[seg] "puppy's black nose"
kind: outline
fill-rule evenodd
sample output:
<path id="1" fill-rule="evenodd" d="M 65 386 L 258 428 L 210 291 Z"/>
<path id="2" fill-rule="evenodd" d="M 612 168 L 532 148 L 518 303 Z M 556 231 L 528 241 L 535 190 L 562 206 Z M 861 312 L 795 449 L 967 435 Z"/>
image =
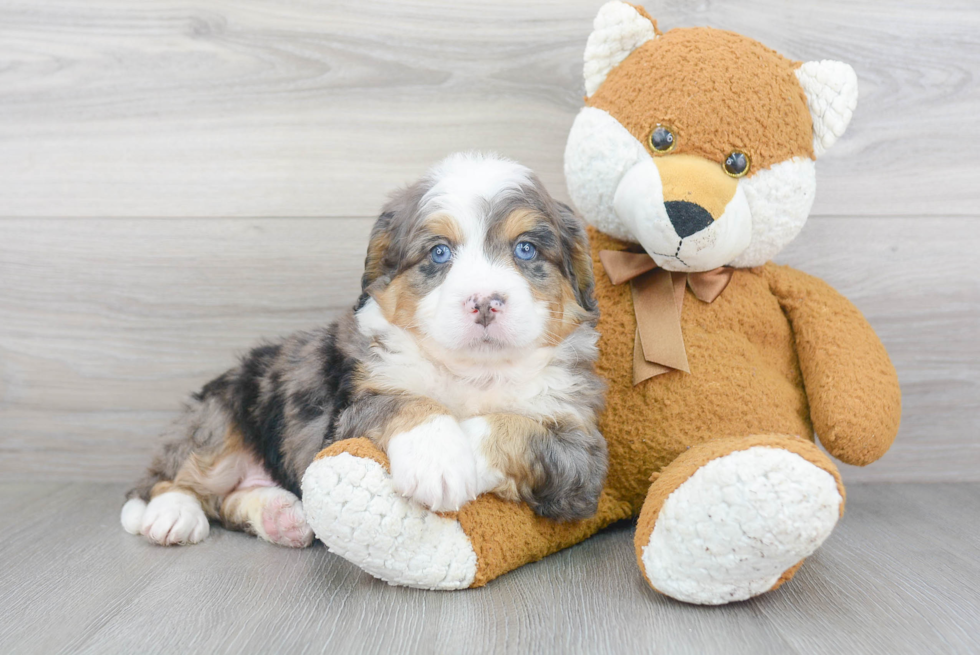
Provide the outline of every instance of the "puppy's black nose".
<path id="1" fill-rule="evenodd" d="M 505 303 L 505 299 L 499 294 L 494 294 L 489 296 L 471 296 L 464 304 L 465 309 L 473 315 L 476 323 L 486 327 L 494 320 L 499 313 L 503 311 Z"/>
<path id="2" fill-rule="evenodd" d="M 697 233 L 712 224 L 714 220 L 709 212 L 699 205 L 686 201 L 668 201 L 664 203 L 670 221 L 678 235 L 682 239 Z"/>

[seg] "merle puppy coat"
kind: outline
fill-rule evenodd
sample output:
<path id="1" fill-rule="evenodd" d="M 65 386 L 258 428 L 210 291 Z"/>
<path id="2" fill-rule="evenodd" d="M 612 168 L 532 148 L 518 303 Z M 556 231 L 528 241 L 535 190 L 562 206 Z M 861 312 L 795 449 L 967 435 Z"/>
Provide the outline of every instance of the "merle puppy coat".
<path id="1" fill-rule="evenodd" d="M 354 307 L 335 323 L 255 347 L 234 367 L 196 393 L 154 457 L 145 477 L 130 491 L 121 516 L 124 528 L 160 544 L 196 543 L 208 535 L 210 518 L 285 546 L 306 546 L 313 540 L 299 498 L 302 475 L 318 451 L 336 440 L 366 436 L 388 453 L 395 489 L 434 511 L 453 510 L 484 492 L 527 503 L 540 515 L 564 521 L 589 516 L 595 511 L 606 473 L 606 445 L 596 426 L 604 387 L 594 372 L 597 313 L 588 243 L 582 224 L 568 207 L 554 201 L 529 169 L 492 155 L 453 155 L 436 166 L 420 181 L 392 196 L 371 233 L 360 295 Z"/>

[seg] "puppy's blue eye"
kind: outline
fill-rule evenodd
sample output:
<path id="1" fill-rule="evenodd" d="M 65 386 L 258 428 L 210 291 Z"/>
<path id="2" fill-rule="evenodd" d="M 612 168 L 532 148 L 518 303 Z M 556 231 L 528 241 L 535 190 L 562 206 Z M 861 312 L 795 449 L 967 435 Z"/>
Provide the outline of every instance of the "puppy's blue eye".
<path id="1" fill-rule="evenodd" d="M 434 263 L 439 264 L 445 263 L 450 260 L 452 253 L 451 249 L 448 246 L 440 244 L 432 248 L 430 252 L 430 257 Z"/>
<path id="2" fill-rule="evenodd" d="M 532 244 L 526 241 L 518 242 L 515 248 L 515 256 L 519 259 L 527 261 L 533 259 L 536 254 L 536 247 Z"/>

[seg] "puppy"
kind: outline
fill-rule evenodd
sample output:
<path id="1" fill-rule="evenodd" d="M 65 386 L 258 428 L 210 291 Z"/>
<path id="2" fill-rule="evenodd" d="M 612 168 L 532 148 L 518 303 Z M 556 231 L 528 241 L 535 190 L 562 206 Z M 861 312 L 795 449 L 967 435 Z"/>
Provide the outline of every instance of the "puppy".
<path id="1" fill-rule="evenodd" d="M 391 197 L 371 232 L 360 296 L 354 308 L 336 323 L 254 348 L 235 366 L 194 395 L 122 510 L 123 528 L 163 545 L 197 543 L 209 534 L 209 518 L 283 546 L 304 547 L 313 541 L 299 497 L 302 474 L 320 450 L 341 438 L 368 437 L 388 454 L 394 488 L 435 512 L 455 510 L 484 492 L 527 503 L 540 515 L 565 522 L 594 514 L 607 469 L 606 444 L 596 427 L 604 386 L 594 372 L 597 315 L 589 250 L 583 225 L 568 207 L 554 201 L 528 168 L 491 155 L 455 154 L 436 165 L 421 181 Z"/>

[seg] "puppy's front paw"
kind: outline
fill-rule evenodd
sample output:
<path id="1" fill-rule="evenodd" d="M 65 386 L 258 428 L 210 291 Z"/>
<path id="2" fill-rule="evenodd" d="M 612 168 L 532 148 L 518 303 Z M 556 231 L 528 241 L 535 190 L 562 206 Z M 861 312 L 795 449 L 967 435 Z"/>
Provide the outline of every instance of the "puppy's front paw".
<path id="1" fill-rule="evenodd" d="M 464 504 L 477 496 L 477 469 L 475 459 L 466 437 L 455 419 L 449 416 L 439 415 L 410 430 L 392 437 L 387 448 L 390 464 L 393 486 L 400 493 L 436 511 L 456 511 Z"/>
<path id="2" fill-rule="evenodd" d="M 198 543 L 209 535 L 209 522 L 198 499 L 183 492 L 168 491 L 152 499 L 143 513 L 140 533 L 147 537 L 150 541 L 159 545 L 178 545 Z"/>

